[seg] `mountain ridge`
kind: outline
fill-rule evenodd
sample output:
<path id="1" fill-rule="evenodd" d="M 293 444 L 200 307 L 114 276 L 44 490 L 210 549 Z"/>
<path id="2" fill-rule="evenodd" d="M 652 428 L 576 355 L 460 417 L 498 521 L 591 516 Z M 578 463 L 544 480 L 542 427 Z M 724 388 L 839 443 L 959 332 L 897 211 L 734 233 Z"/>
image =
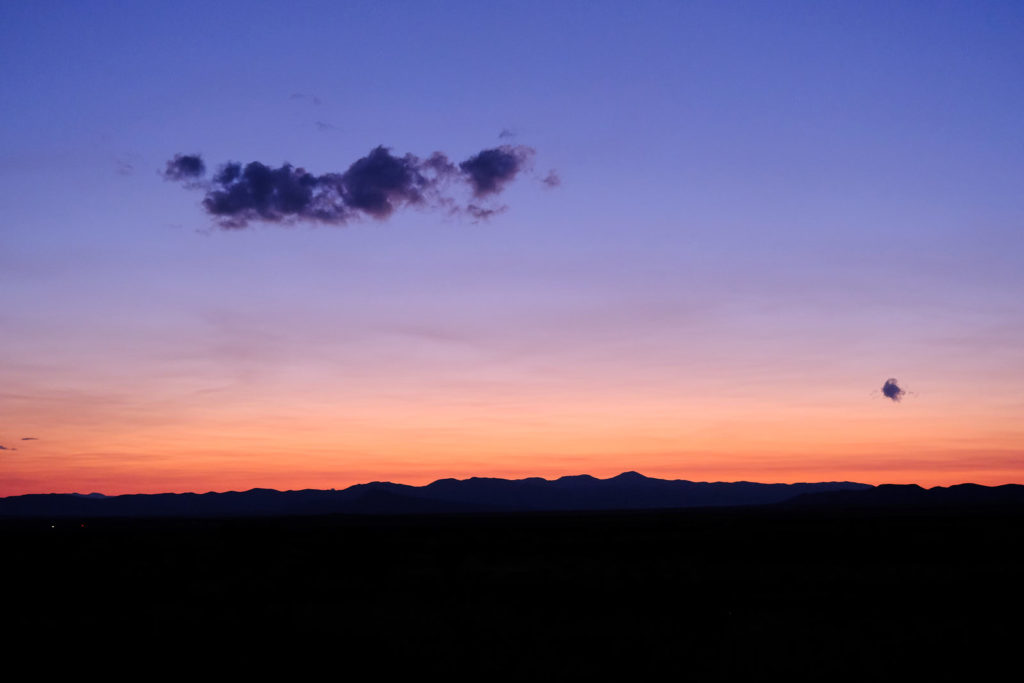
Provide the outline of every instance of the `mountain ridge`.
<path id="1" fill-rule="evenodd" d="M 550 480 L 539 477 L 508 479 L 491 477 L 443 478 L 421 486 L 378 481 L 356 484 L 343 489 L 280 490 L 257 488 L 241 491 L 190 493 L 130 494 L 107 496 L 99 494 L 30 494 L 0 498 L 0 517 L 242 517 L 341 514 L 422 514 L 640 510 L 772 505 L 803 507 L 998 504 L 1024 504 L 1024 486 L 1010 484 L 996 487 L 968 484 L 925 489 L 917 485 L 872 485 L 855 482 L 802 482 L 789 484 L 748 482 L 698 482 L 681 479 L 659 479 L 628 471 L 603 480 L 586 474 L 565 476 Z"/>

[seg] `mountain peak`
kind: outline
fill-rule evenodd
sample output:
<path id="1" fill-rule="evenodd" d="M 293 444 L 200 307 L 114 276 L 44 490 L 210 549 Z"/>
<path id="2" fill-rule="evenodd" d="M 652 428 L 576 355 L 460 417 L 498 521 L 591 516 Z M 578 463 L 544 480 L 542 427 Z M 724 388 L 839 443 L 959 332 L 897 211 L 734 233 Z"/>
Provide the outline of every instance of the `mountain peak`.
<path id="1" fill-rule="evenodd" d="M 627 471 L 609 479 L 611 481 L 625 482 L 628 481 L 645 481 L 649 478 L 635 471 Z"/>

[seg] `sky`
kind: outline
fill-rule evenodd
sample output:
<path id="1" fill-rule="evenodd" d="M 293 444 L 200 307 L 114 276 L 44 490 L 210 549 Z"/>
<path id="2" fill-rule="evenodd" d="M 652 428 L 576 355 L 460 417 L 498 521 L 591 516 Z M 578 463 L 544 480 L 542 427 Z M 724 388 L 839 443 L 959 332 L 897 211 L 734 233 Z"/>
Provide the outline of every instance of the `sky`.
<path id="1" fill-rule="evenodd" d="M 1019 2 L 4 2 L 0 10 L 0 467 L 0 495 L 55 492 L 136 493 L 342 487 L 377 479 L 420 485 L 442 477 L 611 476 L 623 471 L 699 481 L 851 481 L 935 485 L 1024 483 L 1024 5 Z M 331 214 L 260 205 L 221 172 L 227 162 L 256 163 L 334 200 Z M 422 184 L 385 194 L 375 213 L 356 201 L 376 150 Z M 512 159 L 490 192 L 479 184 L 472 160 L 485 151 Z M 176 157 L 203 160 L 204 175 L 171 174 Z"/>

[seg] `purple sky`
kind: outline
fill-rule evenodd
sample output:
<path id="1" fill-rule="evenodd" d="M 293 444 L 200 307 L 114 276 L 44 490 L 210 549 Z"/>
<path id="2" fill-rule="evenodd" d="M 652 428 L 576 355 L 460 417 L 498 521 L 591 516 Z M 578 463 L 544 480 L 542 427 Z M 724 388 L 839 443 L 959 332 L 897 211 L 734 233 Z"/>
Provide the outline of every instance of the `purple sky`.
<path id="1" fill-rule="evenodd" d="M 644 473 L 694 479 L 1020 482 L 1024 464 L 1024 10 L 1013 2 L 683 2 L 9 3 L 0 6 L 0 62 L 4 63 L 0 158 L 0 468 L 4 495 L 55 490 L 191 490 L 342 485 L 379 477 L 415 483 L 440 476 Z M 246 229 L 223 231 L 201 206 L 203 195 L 159 175 L 174 154 L 201 154 L 212 174 L 223 161 L 289 163 L 316 175 L 342 172 L 379 145 L 424 159 L 439 150 L 456 163 L 500 144 L 532 147 L 531 165 L 486 206 L 505 209 L 484 222 L 434 206 L 403 208 L 386 220 L 355 219 L 342 226 L 250 222 Z M 898 404 L 880 394 L 890 376 L 909 391 Z M 456 203 L 474 201 L 463 187 L 452 188 Z M 562 182 L 551 188 L 542 181 L 553 168 Z"/>

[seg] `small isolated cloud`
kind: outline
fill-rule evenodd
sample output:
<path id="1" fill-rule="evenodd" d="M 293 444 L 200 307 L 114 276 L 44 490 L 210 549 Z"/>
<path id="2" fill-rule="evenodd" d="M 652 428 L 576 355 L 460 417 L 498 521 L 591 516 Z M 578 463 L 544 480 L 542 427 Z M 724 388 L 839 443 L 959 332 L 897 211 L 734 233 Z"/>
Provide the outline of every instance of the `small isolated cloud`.
<path id="1" fill-rule="evenodd" d="M 318 120 L 313 123 L 319 131 L 326 132 L 336 130 L 337 126 L 329 122 Z"/>
<path id="2" fill-rule="evenodd" d="M 35 437 L 34 437 L 24 437 L 20 439 L 23 441 L 34 441 L 39 439 Z"/>
<path id="3" fill-rule="evenodd" d="M 479 221 L 504 211 L 504 207 L 489 207 L 474 203 L 462 207 L 447 191 L 460 184 L 479 200 L 498 194 L 526 168 L 534 153 L 530 147 L 506 145 L 481 151 L 457 165 L 439 151 L 425 159 L 409 154 L 398 156 L 380 145 L 342 171 L 316 175 L 287 163 L 275 168 L 259 162 L 223 164 L 209 181 L 199 180 L 205 172 L 205 165 L 198 155 L 177 155 L 169 161 L 163 174 L 167 179 L 181 181 L 187 188 L 205 190 L 202 206 L 224 228 L 244 228 L 252 221 L 284 223 L 300 220 L 337 224 L 362 216 L 383 220 L 404 206 L 420 206 L 467 213 Z"/>
<path id="4" fill-rule="evenodd" d="M 550 188 L 554 188 L 561 185 L 561 178 L 553 168 L 541 181 L 544 185 Z"/>
<path id="5" fill-rule="evenodd" d="M 890 399 L 895 402 L 899 402 L 906 392 L 898 384 L 896 378 L 887 379 L 882 388 L 882 392 L 883 396 Z"/>
<path id="6" fill-rule="evenodd" d="M 500 140 L 501 139 L 514 139 L 517 135 L 516 131 L 506 128 L 502 129 L 498 136 Z"/>
<path id="7" fill-rule="evenodd" d="M 201 158 L 198 154 L 182 155 L 184 154 L 176 154 L 173 159 L 168 161 L 163 174 L 166 179 L 176 181 L 185 181 L 198 179 L 205 174 L 205 165 Z"/>
<path id="8" fill-rule="evenodd" d="M 1 445 L 0 446 L 0 450 L 14 451 L 18 450 L 14 448 L 9 448 L 5 446 Z"/>

